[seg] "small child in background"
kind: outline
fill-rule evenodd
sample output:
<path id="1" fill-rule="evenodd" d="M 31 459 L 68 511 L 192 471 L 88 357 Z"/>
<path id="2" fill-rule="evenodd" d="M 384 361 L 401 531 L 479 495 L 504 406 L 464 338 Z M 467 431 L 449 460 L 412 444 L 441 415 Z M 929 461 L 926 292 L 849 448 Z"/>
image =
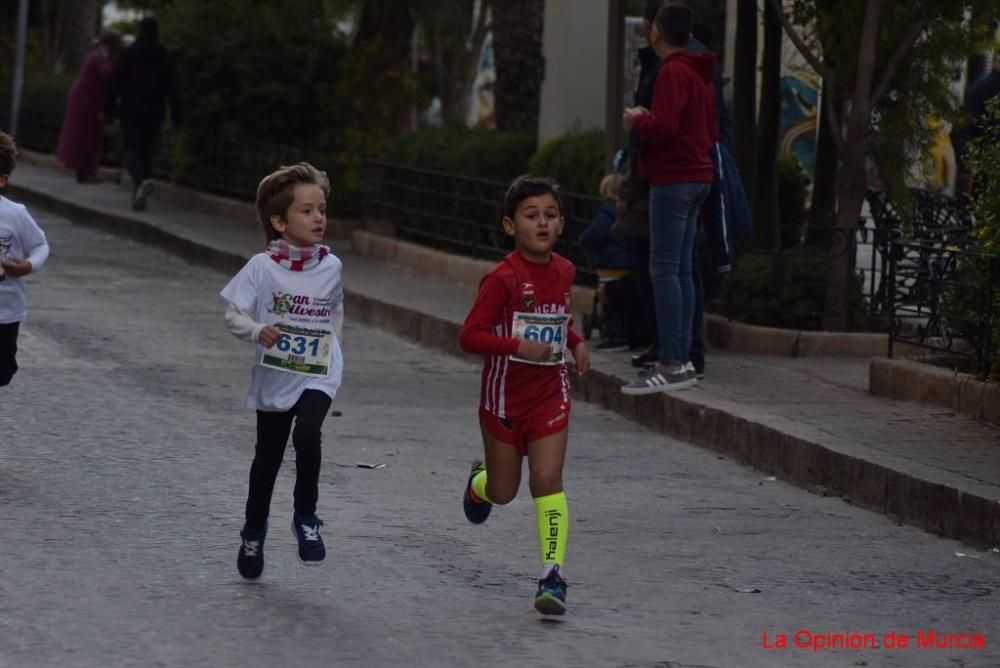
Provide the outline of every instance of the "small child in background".
<path id="1" fill-rule="evenodd" d="M 622 186 L 622 177 L 617 173 L 605 175 L 600 184 L 599 191 L 604 202 L 588 228 L 580 235 L 579 243 L 597 259 L 598 289 L 597 298 L 602 312 L 599 324 L 601 339 L 594 349 L 606 351 L 624 350 L 641 344 L 637 317 L 634 312 L 638 305 L 638 298 L 631 274 L 634 262 L 631 244 L 627 238 L 612 237 L 612 227 L 619 214 L 619 196 Z"/>

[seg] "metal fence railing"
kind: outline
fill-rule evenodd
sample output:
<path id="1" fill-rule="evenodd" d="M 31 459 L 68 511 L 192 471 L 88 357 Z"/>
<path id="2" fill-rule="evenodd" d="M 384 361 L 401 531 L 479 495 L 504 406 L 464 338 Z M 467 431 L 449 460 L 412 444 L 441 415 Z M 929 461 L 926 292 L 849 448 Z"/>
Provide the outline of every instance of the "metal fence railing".
<path id="1" fill-rule="evenodd" d="M 911 188 L 909 201 L 904 204 L 892 201 L 885 191 L 869 191 L 866 198 L 869 215 L 863 226 L 863 241 L 871 240 L 869 247 L 859 246 L 859 267 L 866 279 L 866 291 L 872 317 L 885 314 L 888 306 L 888 265 L 890 261 L 890 246 L 896 242 L 908 240 L 925 240 L 932 243 L 963 243 L 970 238 L 974 223 L 964 201 L 923 189 Z"/>
<path id="2" fill-rule="evenodd" d="M 500 229 L 501 203 L 508 184 L 381 162 L 367 162 L 365 166 L 366 193 L 363 206 L 366 214 L 393 223 L 400 237 L 437 248 L 485 258 L 498 258 L 513 249 L 512 240 Z M 577 265 L 578 282 L 596 284 L 596 275 L 591 259 L 575 241 L 594 217 L 601 203 L 598 198 L 563 192 L 561 196 L 566 226 L 555 250 Z"/>
<path id="3" fill-rule="evenodd" d="M 891 244 L 888 274 L 887 308 L 889 317 L 890 357 L 896 343 L 905 343 L 926 349 L 941 364 L 984 377 L 995 371 L 1000 360 L 997 344 L 1000 321 L 1000 258 L 983 253 L 975 241 L 952 241 L 919 240 L 915 241 L 896 241 Z"/>

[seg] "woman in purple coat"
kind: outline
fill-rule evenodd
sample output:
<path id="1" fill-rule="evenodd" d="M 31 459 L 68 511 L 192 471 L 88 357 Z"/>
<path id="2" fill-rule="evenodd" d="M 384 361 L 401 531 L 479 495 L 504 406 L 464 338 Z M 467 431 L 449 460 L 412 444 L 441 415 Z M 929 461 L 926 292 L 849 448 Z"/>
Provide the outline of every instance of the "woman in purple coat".
<path id="1" fill-rule="evenodd" d="M 102 114 L 106 89 L 114 62 L 121 50 L 122 44 L 121 36 L 113 31 L 104 31 L 97 40 L 96 47 L 87 54 L 76 79 L 68 94 L 66 110 L 57 152 L 58 159 L 67 167 L 76 171 L 77 181 L 81 183 L 92 183 L 100 181 L 97 175 L 103 142 Z"/>

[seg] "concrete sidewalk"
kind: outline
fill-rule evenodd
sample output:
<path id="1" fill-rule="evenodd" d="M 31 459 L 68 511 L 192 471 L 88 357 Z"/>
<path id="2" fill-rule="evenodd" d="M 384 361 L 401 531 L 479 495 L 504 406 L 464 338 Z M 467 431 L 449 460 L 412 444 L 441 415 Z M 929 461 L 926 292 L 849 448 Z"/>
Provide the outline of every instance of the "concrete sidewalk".
<path id="1" fill-rule="evenodd" d="M 621 395 L 617 388 L 633 376 L 626 353 L 593 353 L 593 371 L 575 383 L 577 396 L 621 413 L 648 427 L 702 445 L 762 470 L 762 485 L 771 474 L 817 493 L 841 496 L 847 501 L 942 535 L 987 548 L 1000 545 L 1000 429 L 945 409 L 875 397 L 868 393 L 868 361 L 856 359 L 766 357 L 711 351 L 706 378 L 694 389 L 673 394 L 638 398 Z M 260 228 L 254 220 L 199 212 L 154 194 L 147 212 L 131 212 L 127 190 L 114 184 L 78 185 L 69 173 L 24 162 L 17 167 L 7 194 L 29 206 L 47 208 L 78 222 L 166 248 L 192 262 L 234 273 L 262 245 Z M 352 243 L 332 242 L 344 262 L 349 317 L 393 331 L 431 347 L 457 354 L 457 332 L 474 295 L 475 285 L 461 285 L 364 255 L 370 233 L 356 231 Z M 627 449 L 625 442 L 610 445 Z"/>

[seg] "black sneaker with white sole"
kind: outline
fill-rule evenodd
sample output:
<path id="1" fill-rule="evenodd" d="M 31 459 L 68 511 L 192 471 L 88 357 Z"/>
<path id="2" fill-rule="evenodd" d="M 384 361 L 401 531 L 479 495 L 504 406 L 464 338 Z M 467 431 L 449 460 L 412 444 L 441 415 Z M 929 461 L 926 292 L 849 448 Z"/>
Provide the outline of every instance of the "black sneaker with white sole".
<path id="1" fill-rule="evenodd" d="M 670 371 L 661 363 L 654 366 L 640 371 L 636 379 L 620 388 L 622 393 L 628 395 L 642 395 L 673 391 L 690 388 L 697 383 L 693 373 L 689 371 L 686 365 L 677 370 Z"/>
<path id="2" fill-rule="evenodd" d="M 260 577 L 264 567 L 263 550 L 267 528 L 255 529 L 245 524 L 241 533 L 241 544 L 238 555 L 237 566 L 240 575 L 247 579 L 255 579 Z"/>
<path id="3" fill-rule="evenodd" d="M 319 532 L 320 527 L 324 523 L 315 514 L 307 515 L 295 512 L 292 521 L 292 530 L 298 542 L 298 555 L 301 562 L 307 565 L 316 565 L 324 560 L 326 553 L 324 544 Z"/>

